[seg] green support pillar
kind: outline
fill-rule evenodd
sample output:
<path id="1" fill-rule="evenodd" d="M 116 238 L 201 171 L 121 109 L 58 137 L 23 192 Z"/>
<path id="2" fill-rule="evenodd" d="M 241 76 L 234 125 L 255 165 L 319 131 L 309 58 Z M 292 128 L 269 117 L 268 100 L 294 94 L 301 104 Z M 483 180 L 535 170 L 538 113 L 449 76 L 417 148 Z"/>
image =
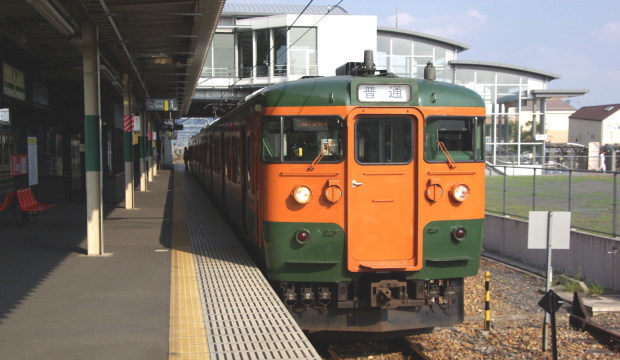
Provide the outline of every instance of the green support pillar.
<path id="1" fill-rule="evenodd" d="M 86 187 L 87 234 L 87 255 L 103 255 L 104 251 L 103 240 L 103 216 L 101 186 L 101 137 L 100 96 L 98 33 L 93 23 L 85 22 L 82 29 L 83 47 L 84 106 L 85 113 L 84 120 L 85 153 Z"/>

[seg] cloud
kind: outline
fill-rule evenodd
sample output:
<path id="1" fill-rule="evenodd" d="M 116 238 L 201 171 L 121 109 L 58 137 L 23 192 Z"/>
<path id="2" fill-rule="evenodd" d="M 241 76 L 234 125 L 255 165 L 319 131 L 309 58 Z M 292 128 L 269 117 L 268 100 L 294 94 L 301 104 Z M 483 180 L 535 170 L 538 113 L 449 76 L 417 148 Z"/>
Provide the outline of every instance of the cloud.
<path id="1" fill-rule="evenodd" d="M 594 31 L 594 34 L 596 38 L 605 43 L 612 44 L 620 44 L 620 22 L 609 22 Z"/>
<path id="2" fill-rule="evenodd" d="M 417 21 L 416 17 L 408 13 L 400 13 L 400 12 L 396 15 L 395 15 L 388 17 L 388 24 L 391 26 L 396 27 L 396 26 L 400 27 L 409 25 Z"/>
<path id="3" fill-rule="evenodd" d="M 436 16 L 432 16 L 427 18 L 419 18 L 407 13 L 398 13 L 398 27 L 417 31 L 443 37 L 452 38 L 462 38 L 464 35 L 475 32 L 482 28 L 487 22 L 487 16 L 477 9 L 469 9 L 460 13 L 444 14 Z M 388 17 L 387 22 L 389 26 L 396 26 L 396 15 Z"/>

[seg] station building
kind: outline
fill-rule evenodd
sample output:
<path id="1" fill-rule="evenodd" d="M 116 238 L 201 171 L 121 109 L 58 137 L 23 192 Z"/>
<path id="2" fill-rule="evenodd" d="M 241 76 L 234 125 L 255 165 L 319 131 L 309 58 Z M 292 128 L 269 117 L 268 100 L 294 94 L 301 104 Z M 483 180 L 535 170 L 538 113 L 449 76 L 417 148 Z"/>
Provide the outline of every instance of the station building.
<path id="1" fill-rule="evenodd" d="M 549 82 L 559 78 L 557 74 L 525 67 L 485 61 L 458 60 L 458 55 L 470 48 L 467 44 L 423 33 L 395 28 L 378 27 L 376 16 L 349 15 L 342 7 L 310 6 L 301 14 L 305 6 L 287 5 L 261 5 L 225 4 L 194 97 L 194 105 L 206 110 L 208 116 L 219 117 L 218 111 L 267 85 L 308 76 L 333 76 L 337 67 L 348 62 L 361 62 L 366 49 L 372 49 L 377 69 L 386 70 L 398 76 L 422 78 L 425 66 L 431 61 L 436 69 L 437 80 L 463 85 L 479 93 L 486 103 L 488 117 L 486 121 L 487 161 L 492 164 L 520 165 L 521 154 L 533 154 L 534 164 L 540 164 L 545 160 L 535 154 L 543 154 L 544 141 L 565 142 L 568 135 L 568 117 L 576 109 L 560 100 L 584 94 L 587 90 L 548 91 Z"/>

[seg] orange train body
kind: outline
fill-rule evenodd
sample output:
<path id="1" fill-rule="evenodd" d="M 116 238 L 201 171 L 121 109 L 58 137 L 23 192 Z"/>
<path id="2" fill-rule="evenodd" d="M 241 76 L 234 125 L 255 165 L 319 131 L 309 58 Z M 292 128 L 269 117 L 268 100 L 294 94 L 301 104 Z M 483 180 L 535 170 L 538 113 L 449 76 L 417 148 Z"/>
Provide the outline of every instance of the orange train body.
<path id="1" fill-rule="evenodd" d="M 265 88 L 193 138 L 191 169 L 233 224 L 250 249 L 259 255 L 268 277 L 303 329 L 310 331 L 381 332 L 413 332 L 438 326 L 447 326 L 463 321 L 463 277 L 473 275 L 478 271 L 484 213 L 484 103 L 474 92 L 451 84 L 386 76 L 339 76 L 332 78 L 306 79 Z M 404 94 L 408 97 L 395 100 L 386 96 Z"/>

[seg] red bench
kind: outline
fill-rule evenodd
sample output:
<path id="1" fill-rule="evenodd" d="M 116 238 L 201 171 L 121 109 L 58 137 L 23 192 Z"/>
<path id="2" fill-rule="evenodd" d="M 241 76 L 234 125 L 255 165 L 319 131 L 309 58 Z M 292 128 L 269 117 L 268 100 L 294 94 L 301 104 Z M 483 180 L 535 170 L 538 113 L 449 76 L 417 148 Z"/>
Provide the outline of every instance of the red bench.
<path id="1" fill-rule="evenodd" d="M 13 204 L 14 203 L 15 191 L 9 191 L 5 196 L 3 201 L 1 205 L 0 203 L 0 212 L 2 212 L 10 208 Z"/>
<path id="2" fill-rule="evenodd" d="M 30 213 L 38 213 L 46 210 L 54 206 L 54 204 L 48 203 L 41 203 L 36 200 L 33 193 L 32 188 L 26 188 L 17 190 L 17 196 L 19 205 L 21 210 Z"/>

